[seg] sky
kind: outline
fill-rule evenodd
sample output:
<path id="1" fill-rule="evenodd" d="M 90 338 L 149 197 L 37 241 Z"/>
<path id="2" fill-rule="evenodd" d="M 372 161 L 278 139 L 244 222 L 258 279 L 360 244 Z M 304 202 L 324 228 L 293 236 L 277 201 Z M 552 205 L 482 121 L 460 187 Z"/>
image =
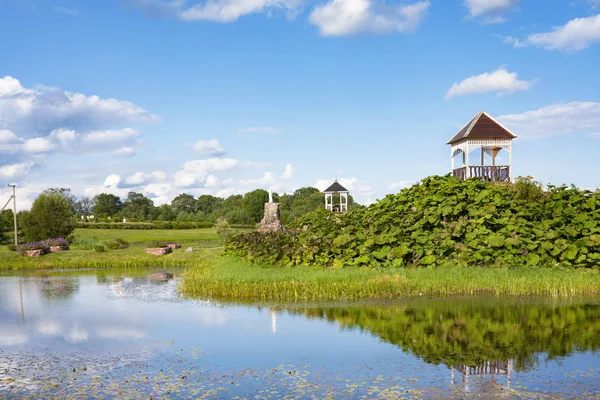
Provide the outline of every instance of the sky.
<path id="1" fill-rule="evenodd" d="M 485 111 L 519 136 L 513 143 L 514 176 L 531 176 L 545 184 L 570 184 L 589 189 L 600 188 L 600 0 L 409 0 L 403 1 L 355 0 L 111 0 L 1 0 L 0 11 L 0 135 L 0 204 L 11 195 L 7 183 L 17 184 L 18 209 L 27 209 L 38 194 L 48 187 L 66 187 L 79 196 L 92 196 L 104 192 L 126 197 L 129 191 L 142 192 L 160 206 L 181 193 L 227 196 L 261 188 L 287 193 L 304 186 L 326 187 L 337 178 L 360 204 L 369 204 L 431 175 L 451 172 L 450 149 L 446 142 L 479 111 Z M 498 155 L 497 164 L 509 162 L 505 150 Z"/>

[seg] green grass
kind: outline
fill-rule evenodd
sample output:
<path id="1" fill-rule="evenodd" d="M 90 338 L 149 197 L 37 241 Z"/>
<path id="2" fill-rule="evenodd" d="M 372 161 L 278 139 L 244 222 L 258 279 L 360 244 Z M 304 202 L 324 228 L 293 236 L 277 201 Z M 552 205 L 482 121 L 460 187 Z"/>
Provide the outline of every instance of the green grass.
<path id="1" fill-rule="evenodd" d="M 387 299 L 421 295 L 446 296 L 486 294 L 497 295 L 529 295 L 557 297 L 569 297 L 600 294 L 600 272 L 593 270 L 566 270 L 525 267 L 517 269 L 501 269 L 466 267 L 454 267 L 376 270 L 361 268 L 345 268 L 337 270 L 326 270 L 303 266 L 286 269 L 251 265 L 232 257 L 222 257 L 215 260 L 205 259 L 185 271 L 181 289 L 185 296 L 225 301 L 246 302 L 317 301 L 369 299 Z"/>
<path id="2" fill-rule="evenodd" d="M 98 229 L 76 229 L 74 233 L 75 240 L 82 238 L 95 238 L 101 241 L 113 240 L 117 238 L 122 238 L 133 244 L 148 243 L 154 241 L 175 241 L 179 243 L 196 243 L 200 241 L 209 241 L 220 242 L 219 238 L 214 228 L 209 228 L 205 229 L 175 230 L 142 230 Z"/>
<path id="3" fill-rule="evenodd" d="M 169 267 L 193 265 L 200 259 L 215 256 L 219 251 L 208 252 L 204 249 L 218 248 L 221 243 L 214 228 L 206 229 L 180 230 L 127 230 L 77 229 L 74 233 L 75 238 L 69 251 L 47 254 L 41 257 L 33 258 L 23 256 L 8 250 L 7 246 L 0 246 L 0 270 L 33 270 L 56 269 L 95 268 L 127 268 L 150 267 Z M 182 248 L 163 256 L 155 256 L 147 254 L 144 249 L 153 241 L 173 241 L 181 244 Z M 93 249 L 93 245 L 113 241 L 118 238 L 124 239 L 131 244 L 128 248 L 97 253 Z M 186 247 L 192 247 L 199 250 L 189 253 L 185 252 Z"/>

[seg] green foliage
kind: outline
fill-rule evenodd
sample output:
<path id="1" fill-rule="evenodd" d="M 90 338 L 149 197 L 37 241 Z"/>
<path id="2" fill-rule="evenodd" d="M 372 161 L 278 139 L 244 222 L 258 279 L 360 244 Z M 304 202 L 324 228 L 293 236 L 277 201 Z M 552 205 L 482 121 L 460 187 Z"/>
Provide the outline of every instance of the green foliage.
<path id="1" fill-rule="evenodd" d="M 93 250 L 98 253 L 106 252 L 106 247 L 102 244 L 98 244 L 93 247 Z"/>
<path id="2" fill-rule="evenodd" d="M 540 192 L 539 185 L 526 178 L 518 180 L 515 185 L 488 183 L 477 180 L 460 181 L 450 176 L 433 176 L 397 194 L 388 196 L 367 208 L 360 208 L 343 215 L 333 215 L 322 208 L 294 221 L 285 233 L 263 234 L 256 232 L 234 237 L 225 244 L 225 252 L 252 260 L 280 266 L 291 266 L 301 264 L 332 267 L 353 266 L 389 267 L 394 266 L 420 266 L 433 267 L 448 264 L 487 266 L 560 265 L 568 267 L 598 267 L 600 259 L 600 194 L 564 187 L 550 187 L 548 193 Z"/>
<path id="3" fill-rule="evenodd" d="M 31 241 L 37 241 L 49 238 L 66 237 L 72 233 L 76 227 L 76 223 L 73 206 L 61 194 L 55 193 L 50 194 L 42 194 L 34 201 L 30 212 L 27 218 L 21 222 L 26 235 L 27 239 Z"/>
<path id="4" fill-rule="evenodd" d="M 94 197 L 93 201 L 94 203 L 92 210 L 95 215 L 113 216 L 120 212 L 123 207 L 121 200 L 118 196 L 111 194 L 103 193 Z"/>
<path id="5" fill-rule="evenodd" d="M 117 222 L 113 223 L 91 222 L 77 222 L 77 228 L 90 229 L 115 229 L 138 230 L 162 230 L 166 229 L 170 230 L 197 229 L 209 228 L 213 227 L 213 223 L 209 222 L 187 222 L 156 221 L 152 222 L 129 222 L 125 223 Z"/>
<path id="6" fill-rule="evenodd" d="M 225 217 L 221 217 L 217 219 L 215 226 L 217 234 L 221 240 L 225 240 L 229 239 L 233 236 L 233 232 L 230 225 Z"/>
<path id="7" fill-rule="evenodd" d="M 249 216 L 252 222 L 257 223 L 261 221 L 264 215 L 264 204 L 268 202 L 269 196 L 268 192 L 263 189 L 258 189 L 253 191 L 246 193 L 243 198 L 243 205 L 244 209 Z"/>
<path id="8" fill-rule="evenodd" d="M 191 195 L 184 193 L 174 198 L 171 203 L 171 207 L 174 213 L 177 214 L 181 213 L 185 213 L 193 215 L 197 212 L 197 202 L 195 198 Z"/>
<path id="9" fill-rule="evenodd" d="M 17 249 L 17 244 L 16 246 L 13 242 L 12 244 L 7 245 L 7 249 L 8 247 L 9 251 L 11 251 L 15 252 Z"/>

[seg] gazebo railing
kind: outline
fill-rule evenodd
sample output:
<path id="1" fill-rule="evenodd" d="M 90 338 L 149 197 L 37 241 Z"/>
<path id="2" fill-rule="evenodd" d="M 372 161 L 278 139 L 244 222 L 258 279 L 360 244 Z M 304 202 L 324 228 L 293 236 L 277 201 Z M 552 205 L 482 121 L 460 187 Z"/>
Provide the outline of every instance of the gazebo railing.
<path id="1" fill-rule="evenodd" d="M 453 176 L 459 179 L 463 180 L 467 179 L 467 168 L 469 173 L 468 178 L 479 178 L 485 181 L 504 182 L 510 182 L 510 166 L 468 166 L 470 167 L 461 167 L 453 170 Z"/>

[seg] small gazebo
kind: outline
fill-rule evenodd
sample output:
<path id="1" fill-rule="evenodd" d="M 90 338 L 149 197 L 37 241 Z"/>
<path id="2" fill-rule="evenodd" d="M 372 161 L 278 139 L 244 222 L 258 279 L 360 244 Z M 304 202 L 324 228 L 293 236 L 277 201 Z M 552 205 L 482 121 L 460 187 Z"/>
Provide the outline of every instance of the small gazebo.
<path id="1" fill-rule="evenodd" d="M 333 212 L 338 212 L 340 213 L 348 211 L 348 197 L 349 191 L 345 188 L 344 188 L 336 179 L 332 185 L 331 185 L 323 192 L 325 196 L 325 208 Z M 333 204 L 333 194 L 339 195 L 339 204 Z"/>
<path id="2" fill-rule="evenodd" d="M 512 140 L 518 137 L 486 113 L 481 111 L 446 143 L 451 146 L 452 172 L 454 177 L 463 180 L 476 177 L 487 181 L 508 182 L 512 181 Z M 508 165 L 496 165 L 496 157 L 503 148 L 508 152 Z M 481 149 L 481 164 L 470 163 L 469 154 L 475 149 Z M 455 168 L 455 156 L 462 154 L 462 166 Z M 485 154 L 491 157 L 491 165 L 485 165 Z"/>

